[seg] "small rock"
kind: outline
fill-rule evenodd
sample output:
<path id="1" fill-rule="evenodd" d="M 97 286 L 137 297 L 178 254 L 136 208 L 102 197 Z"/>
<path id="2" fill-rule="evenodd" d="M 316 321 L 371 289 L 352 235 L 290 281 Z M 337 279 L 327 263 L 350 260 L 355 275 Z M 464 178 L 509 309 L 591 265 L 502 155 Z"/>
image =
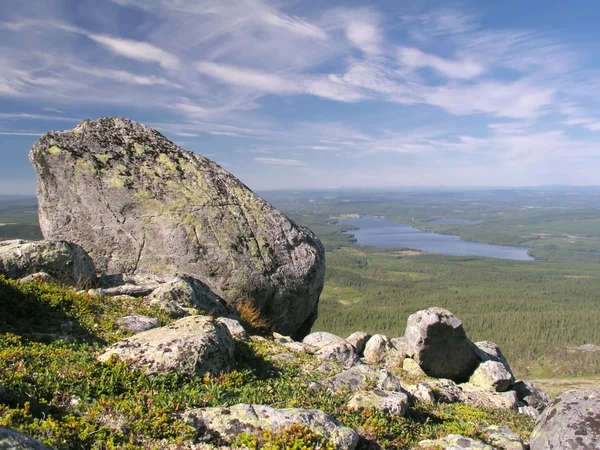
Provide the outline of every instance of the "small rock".
<path id="1" fill-rule="evenodd" d="M 489 361 L 495 361 L 500 362 L 504 365 L 506 369 L 511 375 L 514 379 L 514 375 L 506 359 L 503 354 L 498 345 L 490 341 L 481 341 L 474 344 L 478 359 L 482 362 Z"/>
<path id="2" fill-rule="evenodd" d="M 440 439 L 434 440 L 426 440 L 420 441 L 416 447 L 413 447 L 413 450 L 429 450 L 433 449 L 440 450 L 493 450 L 495 448 L 482 442 L 461 436 L 452 434 Z"/>
<path id="3" fill-rule="evenodd" d="M 0 449 L 13 450 L 52 450 L 52 448 L 43 444 L 36 439 L 26 436 L 11 429 L 0 426 Z"/>
<path id="4" fill-rule="evenodd" d="M 426 375 L 419 365 L 411 358 L 406 358 L 403 360 L 402 367 L 403 371 L 412 376 L 421 377 L 425 377 Z"/>
<path id="5" fill-rule="evenodd" d="M 447 378 L 459 382 L 467 380 L 478 365 L 478 361 L 474 346 L 468 338 L 459 319 L 447 310 L 440 308 L 430 308 L 418 312 L 409 316 L 404 338 L 406 343 L 408 356 L 412 357 L 424 371 L 427 375 L 437 378 Z"/>
<path id="6" fill-rule="evenodd" d="M 356 351 L 359 356 L 363 354 L 364 349 L 367 342 L 370 338 L 372 336 L 364 332 L 358 332 L 353 333 L 344 340 L 349 343 L 355 347 Z"/>
<path id="7" fill-rule="evenodd" d="M 333 393 L 338 393 L 344 391 L 352 391 L 363 390 L 369 386 L 375 385 L 379 389 L 389 391 L 402 391 L 402 386 L 400 380 L 393 374 L 386 369 L 365 365 L 357 365 L 338 374 L 320 381 L 312 383 L 311 387 L 321 387 L 326 389 Z"/>
<path id="8" fill-rule="evenodd" d="M 320 359 L 336 361 L 342 364 L 345 368 L 349 368 L 355 365 L 360 361 L 354 346 L 344 341 L 332 343 L 323 347 L 315 353 L 315 356 Z"/>
<path id="9" fill-rule="evenodd" d="M 514 379 L 511 373 L 507 370 L 505 365 L 498 361 L 487 360 L 487 361 L 481 363 L 470 378 L 469 382 L 474 385 L 492 388 L 498 392 L 506 391 L 514 382 Z"/>
<path id="10" fill-rule="evenodd" d="M 246 331 L 242 325 L 239 321 L 234 319 L 224 317 L 220 317 L 215 320 L 219 323 L 225 326 L 228 330 L 233 338 L 237 340 L 246 341 L 248 340 L 248 335 Z"/>
<path id="11" fill-rule="evenodd" d="M 530 382 L 524 381 L 515 382 L 515 390 L 519 399 L 527 405 L 536 409 L 540 413 L 546 408 L 552 404 L 552 398 L 539 387 Z"/>
<path id="12" fill-rule="evenodd" d="M 341 342 L 344 339 L 331 333 L 325 332 L 316 332 L 308 335 L 302 340 L 302 343 L 314 346 L 314 347 L 321 348 L 333 343 Z"/>
<path id="13" fill-rule="evenodd" d="M 473 385 L 470 383 L 465 383 L 460 385 L 461 392 L 460 401 L 471 406 L 483 408 L 508 409 L 517 410 L 519 402 L 515 391 L 498 392 L 488 388 L 488 389 Z"/>
<path id="14" fill-rule="evenodd" d="M 582 390 L 565 392 L 558 397 L 551 406 L 547 407 L 539 418 L 535 427 L 531 434 L 530 445 L 531 450 L 562 449 L 570 449 L 595 450 L 600 448 L 600 390 L 584 389 Z"/>
<path id="15" fill-rule="evenodd" d="M 22 278 L 18 280 L 21 282 L 30 282 L 34 281 L 41 282 L 49 282 L 56 283 L 56 281 L 52 276 L 45 272 L 37 272 Z"/>
<path id="16" fill-rule="evenodd" d="M 125 316 L 115 320 L 120 329 L 126 330 L 135 333 L 146 331 L 160 326 L 160 323 L 158 319 L 146 316 L 131 315 L 133 316 Z"/>
<path id="17" fill-rule="evenodd" d="M 388 337 L 380 334 L 375 334 L 368 340 L 366 344 L 363 352 L 364 356 L 364 362 L 375 365 L 380 364 L 384 361 L 392 347 L 391 343 Z"/>
<path id="18" fill-rule="evenodd" d="M 424 383 L 420 383 L 415 385 L 406 383 L 402 380 L 402 388 L 415 400 L 425 403 L 430 404 L 437 400 L 431 387 Z"/>
<path id="19" fill-rule="evenodd" d="M 519 406 L 517 411 L 521 414 L 526 415 L 537 421 L 540 415 L 540 414 L 536 408 L 529 406 Z"/>
<path id="20" fill-rule="evenodd" d="M 451 403 L 460 402 L 463 396 L 463 392 L 459 386 L 452 380 L 440 378 L 442 379 L 426 379 L 422 383 L 431 388 L 436 396 L 437 401 L 445 403 Z"/>
<path id="21" fill-rule="evenodd" d="M 506 450 L 524 450 L 526 449 L 519 435 L 507 426 L 493 425 L 483 429 L 483 430 L 489 437 L 490 442 L 496 447 Z"/>
<path id="22" fill-rule="evenodd" d="M 408 404 L 408 396 L 401 392 L 396 392 L 377 390 L 361 391 L 357 392 L 352 395 L 347 405 L 348 408 L 352 410 L 363 409 L 374 409 L 383 411 L 394 416 L 403 416 L 407 410 Z"/>
<path id="23" fill-rule="evenodd" d="M 294 341 L 291 337 L 282 335 L 278 333 L 274 332 L 273 337 L 274 341 L 279 343 L 283 345 L 287 349 L 293 352 L 299 353 L 302 352 L 314 353 L 317 349 L 317 347 L 299 342 Z"/>
<path id="24" fill-rule="evenodd" d="M 183 420 L 189 425 L 203 432 L 207 430 L 217 434 L 223 439 L 229 442 L 233 442 L 239 434 L 244 433 L 256 434 L 257 430 L 269 430 L 273 432 L 280 432 L 294 424 L 306 426 L 316 434 L 332 442 L 337 448 L 352 450 L 356 448 L 359 438 L 357 433 L 319 410 L 291 408 L 287 409 L 277 409 L 264 405 L 239 404 L 229 407 L 206 408 L 190 410 L 183 414 Z"/>
<path id="25" fill-rule="evenodd" d="M 79 288 L 93 286 L 96 282 L 96 272 L 93 261 L 83 248 L 75 244 L 62 241 L 28 241 L 18 239 L 0 242 L 0 273 L 4 274 L 9 278 L 19 279 L 35 273 L 44 272 L 58 282 Z"/>
<path id="26" fill-rule="evenodd" d="M 105 362 L 113 355 L 130 362 L 132 366 L 146 370 L 147 375 L 175 372 L 191 376 L 215 375 L 232 370 L 235 364 L 234 353 L 235 346 L 233 339 L 227 329 L 210 317 L 204 316 L 191 316 L 179 320 L 167 326 L 139 333 L 129 338 L 119 341 L 106 349 L 98 359 Z"/>

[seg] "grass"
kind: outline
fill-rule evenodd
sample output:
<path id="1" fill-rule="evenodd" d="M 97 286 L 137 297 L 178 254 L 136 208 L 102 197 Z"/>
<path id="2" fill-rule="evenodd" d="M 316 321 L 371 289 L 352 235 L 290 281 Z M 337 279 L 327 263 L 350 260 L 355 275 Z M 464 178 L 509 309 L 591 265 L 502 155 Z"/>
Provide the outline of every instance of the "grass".
<path id="1" fill-rule="evenodd" d="M 332 395 L 321 389 L 306 389 L 309 383 L 326 375 L 314 370 L 320 362 L 307 354 L 295 354 L 295 359 L 283 362 L 275 356 L 289 351 L 276 342 L 260 340 L 237 344 L 237 369 L 231 373 L 215 377 L 183 377 L 172 374 L 149 377 L 121 362 L 100 363 L 95 359 L 103 347 L 128 334 L 116 328 L 116 319 L 124 314 L 141 313 L 156 316 L 166 324 L 169 318 L 135 300 L 123 301 L 77 294 L 69 288 L 35 282 L 20 283 L 0 277 L 0 382 L 5 390 L 0 395 L 0 424 L 36 437 L 58 449 L 108 449 L 184 448 L 199 438 L 198 433 L 180 420 L 177 413 L 191 408 L 250 403 L 271 405 L 278 408 L 295 407 L 320 409 L 360 433 L 359 449 L 408 449 L 421 439 L 435 438 L 454 433 L 485 439 L 480 429 L 486 425 L 501 423 L 509 425 L 527 439 L 533 424 L 530 419 L 510 411 L 484 410 L 458 404 L 412 404 L 406 417 L 400 418 L 372 410 L 352 411 L 345 407 L 349 394 Z M 279 433 L 263 431 L 240 437 L 239 443 L 251 448 L 274 449 L 297 449 L 326 448 L 331 445 L 302 427 L 292 427 Z"/>

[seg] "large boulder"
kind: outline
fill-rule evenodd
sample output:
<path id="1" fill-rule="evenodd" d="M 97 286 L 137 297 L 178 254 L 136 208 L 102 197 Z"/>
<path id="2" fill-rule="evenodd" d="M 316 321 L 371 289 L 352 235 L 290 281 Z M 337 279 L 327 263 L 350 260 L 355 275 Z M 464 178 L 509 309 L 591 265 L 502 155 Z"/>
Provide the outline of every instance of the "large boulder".
<path id="1" fill-rule="evenodd" d="M 39 441 L 33 438 L 24 435 L 8 428 L 2 427 L 0 425 L 0 449 L 5 450 L 52 450 L 52 448 L 43 444 Z"/>
<path id="2" fill-rule="evenodd" d="M 94 263 L 83 248 L 72 243 L 60 241 L 40 241 L 10 240 L 0 242 L 0 272 L 10 278 L 22 278 L 36 273 L 43 272 L 48 275 L 56 282 L 79 287 L 88 287 L 96 283 L 96 274 Z"/>
<path id="3" fill-rule="evenodd" d="M 317 237 L 308 229 L 297 225 L 255 194 L 232 175 L 210 160 L 182 149 L 151 128 L 123 118 L 102 118 L 96 121 L 84 121 L 72 130 L 47 133 L 34 144 L 30 158 L 37 172 L 40 227 L 46 239 L 67 239 L 80 245 L 88 252 L 101 273 L 151 273 L 165 276 L 180 273 L 202 280 L 212 289 L 220 290 L 229 304 L 251 299 L 255 307 L 268 318 L 274 330 L 297 337 L 307 334 L 317 315 L 317 302 L 323 286 L 325 262 L 324 249 Z"/>
<path id="4" fill-rule="evenodd" d="M 540 413 L 546 408 L 552 404 L 552 398 L 539 387 L 532 383 L 527 381 L 520 381 L 515 384 L 515 390 L 517 393 L 519 400 L 523 402 L 528 406 L 536 409 Z"/>
<path id="5" fill-rule="evenodd" d="M 235 364 L 235 346 L 233 338 L 227 328 L 209 316 L 191 316 L 179 320 L 167 326 L 139 333 L 129 338 L 119 341 L 106 349 L 104 353 L 98 357 L 100 361 L 106 361 L 114 355 L 123 360 L 127 361 L 133 366 L 144 370 L 150 375 L 174 372 L 191 376 L 217 375 L 232 370 Z"/>
<path id="6" fill-rule="evenodd" d="M 600 446 L 600 390 L 585 389 L 577 391 L 569 391 L 560 395 L 550 407 L 546 408 L 538 420 L 536 426 L 531 434 L 530 445 L 531 450 L 565 449 L 597 450 Z"/>
<path id="7" fill-rule="evenodd" d="M 274 432 L 281 432 L 289 428 L 293 425 L 301 425 L 307 427 L 316 434 L 332 442 L 337 448 L 351 450 L 356 447 L 359 437 L 355 431 L 318 410 L 293 408 L 278 409 L 263 405 L 238 404 L 230 407 L 222 407 L 206 408 L 190 410 L 182 415 L 185 422 L 203 432 L 208 431 L 216 434 L 222 439 L 228 442 L 233 442 L 238 435 L 242 433 L 256 434 L 263 430 Z"/>
<path id="8" fill-rule="evenodd" d="M 435 307 L 420 311 L 409 316 L 404 337 L 407 354 L 415 360 L 427 375 L 437 378 L 447 378 L 458 382 L 466 381 L 478 365 L 478 360 L 474 345 L 468 338 L 459 319 L 450 312 L 444 309 Z"/>

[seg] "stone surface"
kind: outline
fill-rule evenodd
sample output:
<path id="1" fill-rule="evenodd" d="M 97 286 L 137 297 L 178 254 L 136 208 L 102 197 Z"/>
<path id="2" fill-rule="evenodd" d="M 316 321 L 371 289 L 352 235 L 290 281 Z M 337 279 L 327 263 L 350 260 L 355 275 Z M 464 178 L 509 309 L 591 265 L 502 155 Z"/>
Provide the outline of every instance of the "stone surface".
<path id="1" fill-rule="evenodd" d="M 600 390 L 585 389 L 577 391 L 569 391 L 560 395 L 551 406 L 547 407 L 539 418 L 537 423 L 531 435 L 530 444 L 531 450 L 545 450 L 549 449 L 560 450 L 580 449 L 585 450 L 596 450 L 600 448 Z"/>
<path id="2" fill-rule="evenodd" d="M 149 304 L 157 306 L 167 312 L 173 317 L 181 317 L 199 312 L 202 314 L 208 314 L 216 316 L 234 317 L 238 317 L 237 312 L 226 304 L 225 300 L 216 294 L 204 283 L 191 277 L 181 275 L 173 278 L 152 291 L 147 297 Z"/>
<path id="3" fill-rule="evenodd" d="M 34 281 L 43 282 L 51 282 L 56 283 L 56 280 L 46 272 L 37 272 L 32 274 L 25 277 L 19 279 L 20 282 L 30 282 Z"/>
<path id="4" fill-rule="evenodd" d="M 514 378 L 502 362 L 498 361 L 487 360 L 487 361 L 481 363 L 471 376 L 469 382 L 472 384 L 479 386 L 492 388 L 498 392 L 506 391 L 514 382 Z"/>
<path id="5" fill-rule="evenodd" d="M 237 320 L 225 317 L 220 317 L 215 320 L 226 327 L 231 335 L 234 339 L 244 341 L 248 340 L 248 335 L 241 323 Z"/>
<path id="6" fill-rule="evenodd" d="M 489 361 L 496 361 L 502 363 L 507 371 L 509 372 L 514 380 L 514 375 L 507 361 L 498 345 L 490 341 L 481 341 L 475 343 L 475 350 L 477 354 L 478 359 L 482 362 Z"/>
<path id="7" fill-rule="evenodd" d="M 482 431 L 488 435 L 489 439 L 493 446 L 505 450 L 526 450 L 526 447 L 518 434 L 505 425 L 495 425 L 484 428 Z"/>
<path id="8" fill-rule="evenodd" d="M 402 367 L 403 371 L 410 375 L 418 377 L 423 377 L 426 375 L 425 373 L 417 363 L 411 358 L 406 358 L 403 360 Z"/>
<path id="9" fill-rule="evenodd" d="M 408 408 L 408 396 L 401 392 L 384 391 L 376 389 L 377 390 L 362 391 L 358 391 L 351 396 L 348 402 L 347 407 L 352 410 L 361 409 L 373 409 L 380 410 L 395 416 L 403 416 Z"/>
<path id="10" fill-rule="evenodd" d="M 156 328 L 160 326 L 160 323 L 158 319 L 146 316 L 131 315 L 133 316 L 125 316 L 115 320 L 119 328 L 135 333 L 141 332 Z"/>
<path id="11" fill-rule="evenodd" d="M 93 286 L 96 282 L 96 274 L 94 263 L 82 247 L 71 243 L 60 241 L 39 241 L 12 240 L 0 242 L 0 272 L 11 278 L 19 279 L 35 273 L 44 272 L 58 282 L 79 288 Z"/>
<path id="12" fill-rule="evenodd" d="M 332 343 L 318 350 L 315 354 L 317 358 L 341 363 L 345 368 L 349 368 L 357 364 L 360 360 L 354 346 L 344 341 L 339 341 L 341 342 Z"/>
<path id="13" fill-rule="evenodd" d="M 263 405 L 238 404 L 230 407 L 205 408 L 190 410 L 182 415 L 185 422 L 201 431 L 208 430 L 219 435 L 222 439 L 232 442 L 240 433 L 256 434 L 259 429 L 280 432 L 294 424 L 299 424 L 307 427 L 317 434 L 335 444 L 337 448 L 351 450 L 357 447 L 359 436 L 355 431 L 328 416 L 324 412 L 317 410 L 291 408 L 287 409 L 277 409 Z"/>
<path id="14" fill-rule="evenodd" d="M 40 225 L 44 238 L 57 240 L 68 239 L 86 248 L 101 273 L 150 273 L 164 276 L 183 273 L 203 281 L 213 289 L 219 290 L 230 305 L 250 298 L 256 308 L 264 314 L 276 331 L 296 337 L 307 334 L 317 316 L 317 305 L 324 281 L 325 256 L 322 244 L 310 230 L 297 225 L 255 194 L 232 175 L 210 160 L 182 149 L 151 128 L 123 118 L 102 118 L 96 121 L 86 120 L 72 130 L 50 132 L 40 138 L 33 146 L 30 157 L 38 176 L 38 194 Z"/>
<path id="15" fill-rule="evenodd" d="M 498 392 L 492 389 L 487 389 L 467 383 L 464 383 L 459 386 L 462 392 L 460 396 L 459 401 L 474 407 L 501 409 L 508 409 L 517 410 L 519 404 L 517 396 L 515 391 Z"/>
<path id="16" fill-rule="evenodd" d="M 349 343 L 355 347 L 357 352 L 359 356 L 363 354 L 364 349 L 367 342 L 370 338 L 372 336 L 364 332 L 358 332 L 353 333 L 344 340 Z"/>
<path id="17" fill-rule="evenodd" d="M 393 345 L 391 340 L 386 336 L 378 334 L 372 336 L 366 344 L 363 353 L 363 361 L 368 364 L 381 365 L 390 368 L 397 368 L 402 366 L 402 362 L 406 356 L 404 352 L 400 351 Z"/>
<path id="18" fill-rule="evenodd" d="M 333 343 L 341 342 L 343 339 L 340 337 L 331 333 L 325 332 L 315 332 L 305 336 L 301 343 L 307 344 L 313 346 L 317 348 L 321 348 Z"/>
<path id="19" fill-rule="evenodd" d="M 135 367 L 146 370 L 149 375 L 174 372 L 191 376 L 195 375 L 202 376 L 206 374 L 215 375 L 232 370 L 235 364 L 234 351 L 234 341 L 227 329 L 210 317 L 202 316 L 192 316 L 178 320 L 167 326 L 146 331 L 120 341 L 111 346 L 99 357 L 99 361 L 107 361 L 113 354 L 128 362 Z"/>
<path id="20" fill-rule="evenodd" d="M 537 421 L 540 415 L 539 411 L 533 407 L 529 406 L 519 406 L 517 411 L 521 414 L 526 415 Z"/>
<path id="21" fill-rule="evenodd" d="M 358 390 L 363 390 L 368 387 L 375 385 L 377 389 L 389 391 L 402 391 L 402 385 L 399 379 L 392 373 L 386 369 L 365 365 L 357 365 L 340 373 L 320 381 L 312 383 L 311 387 L 321 387 L 326 389 L 333 393 L 337 393 L 347 391 L 354 392 Z"/>
<path id="22" fill-rule="evenodd" d="M 441 308 L 430 308 L 418 312 L 409 316 L 404 337 L 408 353 L 419 365 L 427 375 L 438 378 L 447 378 L 457 381 L 466 381 L 477 367 L 478 361 L 473 345 L 467 337 L 460 320 L 450 312 Z"/>
<path id="23" fill-rule="evenodd" d="M 412 384 L 406 383 L 403 379 L 402 384 L 403 390 L 407 392 L 413 399 L 425 403 L 432 403 L 436 401 L 436 397 L 432 388 L 424 383 Z"/>
<path id="24" fill-rule="evenodd" d="M 52 447 L 46 446 L 36 439 L 26 436 L 11 429 L 0 426 L 0 449 L 5 450 L 52 450 Z"/>
<path id="25" fill-rule="evenodd" d="M 547 407 L 552 404 L 552 398 L 540 388 L 531 382 L 523 381 L 516 382 L 514 388 L 517 393 L 518 398 L 528 406 L 535 408 L 540 413 Z"/>
<path id="26" fill-rule="evenodd" d="M 426 440 L 420 441 L 416 447 L 413 447 L 413 450 L 462 450 L 460 449 L 469 450 L 493 450 L 495 448 L 480 441 L 478 441 L 458 435 L 449 435 L 443 438 L 435 440 Z"/>

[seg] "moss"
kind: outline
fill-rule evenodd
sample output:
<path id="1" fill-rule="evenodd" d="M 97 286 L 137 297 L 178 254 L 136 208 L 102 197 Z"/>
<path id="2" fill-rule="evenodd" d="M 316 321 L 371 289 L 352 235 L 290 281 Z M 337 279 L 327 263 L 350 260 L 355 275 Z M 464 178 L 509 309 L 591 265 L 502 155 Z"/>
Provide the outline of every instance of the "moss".
<path id="1" fill-rule="evenodd" d="M 48 153 L 52 155 L 57 155 L 61 153 L 62 151 L 59 147 L 55 146 L 51 146 L 48 150 Z"/>

